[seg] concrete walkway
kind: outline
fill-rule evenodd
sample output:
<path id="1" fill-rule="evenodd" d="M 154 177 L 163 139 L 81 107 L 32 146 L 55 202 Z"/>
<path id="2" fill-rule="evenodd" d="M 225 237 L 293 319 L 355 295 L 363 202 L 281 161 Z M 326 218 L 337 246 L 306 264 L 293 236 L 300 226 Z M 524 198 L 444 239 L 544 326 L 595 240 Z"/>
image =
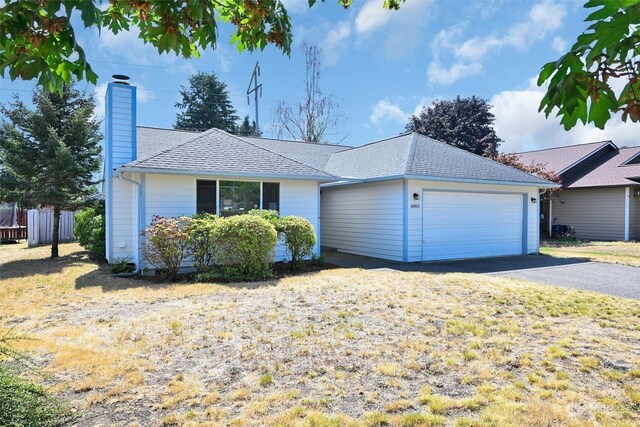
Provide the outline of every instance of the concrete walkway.
<path id="1" fill-rule="evenodd" d="M 455 272 L 483 274 L 525 279 L 540 283 L 593 291 L 627 298 L 640 299 L 640 268 L 620 265 L 592 262 L 585 259 L 571 259 L 537 255 L 519 256 L 442 262 L 404 263 L 335 252 L 326 252 L 326 262 L 343 267 L 437 273 L 451 273 Z"/>

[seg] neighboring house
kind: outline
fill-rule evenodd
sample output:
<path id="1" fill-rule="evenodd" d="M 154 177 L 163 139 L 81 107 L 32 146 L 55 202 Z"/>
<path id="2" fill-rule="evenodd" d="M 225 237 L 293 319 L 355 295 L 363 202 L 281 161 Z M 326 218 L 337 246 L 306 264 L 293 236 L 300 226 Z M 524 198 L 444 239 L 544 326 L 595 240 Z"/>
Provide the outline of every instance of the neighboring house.
<path id="1" fill-rule="evenodd" d="M 238 137 L 216 129 L 198 133 L 136 126 L 136 87 L 111 82 L 107 87 L 106 116 L 105 195 L 107 218 L 107 260 L 131 258 L 140 269 L 146 267 L 140 253 L 140 230 L 146 228 L 155 215 L 170 217 L 206 212 L 222 215 L 241 213 L 255 208 L 274 209 L 285 215 L 298 215 L 310 220 L 318 237 L 315 252 L 319 253 L 322 246 L 346 252 L 402 261 L 416 261 L 536 253 L 538 249 L 539 190 L 554 187 L 553 183 L 417 134 L 408 134 L 358 147 L 315 144 L 249 137 Z M 276 260 L 288 259 L 280 244 L 276 252 Z"/>
<path id="2" fill-rule="evenodd" d="M 520 153 L 521 161 L 526 164 L 541 163 L 550 171 L 554 172 L 562 179 L 562 190 L 549 201 L 545 201 L 542 206 L 543 218 L 541 225 L 541 232 L 550 233 L 553 225 L 564 225 L 575 228 L 577 238 L 600 240 L 640 240 L 640 147 L 617 147 L 611 140 L 593 143 Z"/>

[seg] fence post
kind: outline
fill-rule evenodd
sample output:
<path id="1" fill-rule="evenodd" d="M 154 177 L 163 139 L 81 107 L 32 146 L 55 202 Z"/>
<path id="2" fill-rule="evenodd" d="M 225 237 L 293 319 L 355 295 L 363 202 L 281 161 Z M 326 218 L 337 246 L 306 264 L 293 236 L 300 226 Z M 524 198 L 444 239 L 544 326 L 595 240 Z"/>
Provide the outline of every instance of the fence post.
<path id="1" fill-rule="evenodd" d="M 36 246 L 39 242 L 39 211 L 36 209 L 30 209 L 27 213 L 27 233 L 28 247 Z"/>

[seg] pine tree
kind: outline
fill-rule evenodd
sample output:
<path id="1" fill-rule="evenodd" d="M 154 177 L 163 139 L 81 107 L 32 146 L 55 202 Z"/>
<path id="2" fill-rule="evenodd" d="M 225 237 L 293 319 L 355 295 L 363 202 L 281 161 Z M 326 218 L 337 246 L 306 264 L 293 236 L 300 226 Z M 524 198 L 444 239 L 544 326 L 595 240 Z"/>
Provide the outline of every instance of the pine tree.
<path id="1" fill-rule="evenodd" d="M 99 171 L 101 163 L 101 154 L 99 124 L 93 117 L 95 102 L 93 96 L 79 91 L 72 84 L 64 86 L 61 92 L 50 92 L 39 89 L 34 92 L 32 99 L 34 110 L 29 109 L 16 95 L 8 106 L 1 106 L 0 111 L 5 117 L 0 134 L 0 161 L 3 165 L 3 172 L 0 176 L 0 198 L 16 200 L 25 208 L 53 206 L 54 216 L 51 255 L 52 259 L 58 256 L 58 238 L 60 214 L 61 210 L 76 209 L 95 189 L 95 173 Z"/>
<path id="2" fill-rule="evenodd" d="M 182 86 L 180 93 L 182 97 L 182 101 L 175 104 L 176 107 L 184 111 L 177 114 L 175 129 L 204 131 L 213 128 L 221 129 L 235 134 L 238 118 L 230 100 L 226 84 L 218 80 L 215 74 L 199 72 L 189 77 L 188 87 Z"/>
<path id="3" fill-rule="evenodd" d="M 237 128 L 236 134 L 242 136 L 261 136 L 257 131 L 255 121 L 250 121 L 249 115 L 245 115 L 245 116 L 241 124 Z"/>

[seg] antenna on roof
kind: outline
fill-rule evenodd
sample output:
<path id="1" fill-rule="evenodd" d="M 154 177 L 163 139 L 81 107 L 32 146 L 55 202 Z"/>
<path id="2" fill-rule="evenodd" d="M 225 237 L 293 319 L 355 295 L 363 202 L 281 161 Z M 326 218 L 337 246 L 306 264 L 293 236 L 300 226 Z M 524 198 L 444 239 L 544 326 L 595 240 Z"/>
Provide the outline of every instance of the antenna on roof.
<path id="1" fill-rule="evenodd" d="M 114 80 L 113 84 L 114 83 L 125 85 L 130 85 L 128 82 L 129 79 L 130 81 L 130 77 L 126 75 L 119 74 L 115 74 L 111 76 Z"/>
<path id="2" fill-rule="evenodd" d="M 259 107 L 258 98 L 262 96 L 262 84 L 258 84 L 258 78 L 260 75 L 260 69 L 259 62 L 256 62 L 248 87 L 246 92 L 248 105 L 250 105 L 250 94 L 254 92 L 255 108 L 255 114 L 256 134 L 260 136 L 259 123 Z M 253 82 L 253 88 L 251 87 Z M 257 95 L 259 91 L 259 96 Z"/>

